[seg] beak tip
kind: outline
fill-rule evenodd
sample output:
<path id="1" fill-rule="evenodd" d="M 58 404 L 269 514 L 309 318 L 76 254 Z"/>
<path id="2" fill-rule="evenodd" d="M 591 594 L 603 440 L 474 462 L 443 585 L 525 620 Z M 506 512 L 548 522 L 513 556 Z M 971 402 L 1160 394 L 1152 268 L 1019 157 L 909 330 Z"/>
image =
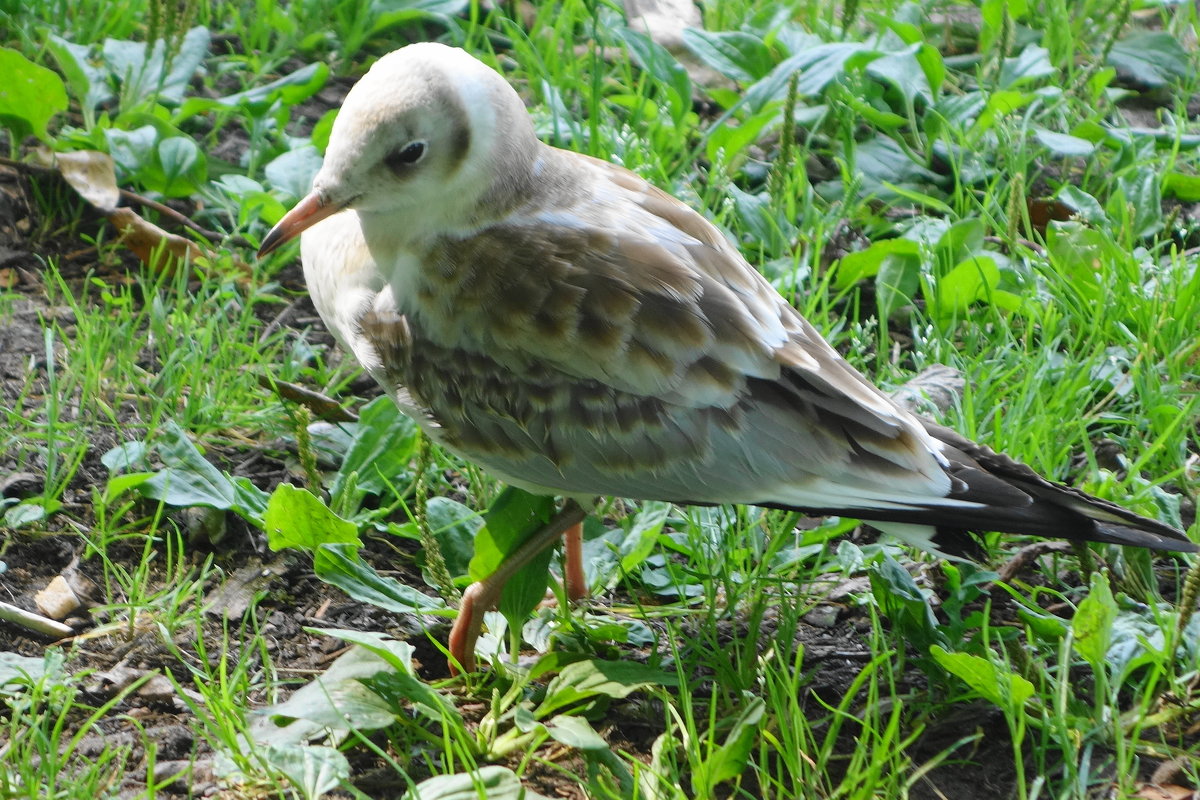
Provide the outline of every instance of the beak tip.
<path id="1" fill-rule="evenodd" d="M 257 258 L 261 259 L 275 250 L 279 246 L 281 237 L 277 234 L 277 229 L 273 228 L 263 240 L 257 252 Z"/>
<path id="2" fill-rule="evenodd" d="M 273 252 L 287 242 L 295 238 L 311 226 L 342 209 L 346 204 L 335 206 L 325 202 L 321 193 L 314 190 L 298 203 L 275 224 L 262 241 L 257 256 L 261 258 Z"/>

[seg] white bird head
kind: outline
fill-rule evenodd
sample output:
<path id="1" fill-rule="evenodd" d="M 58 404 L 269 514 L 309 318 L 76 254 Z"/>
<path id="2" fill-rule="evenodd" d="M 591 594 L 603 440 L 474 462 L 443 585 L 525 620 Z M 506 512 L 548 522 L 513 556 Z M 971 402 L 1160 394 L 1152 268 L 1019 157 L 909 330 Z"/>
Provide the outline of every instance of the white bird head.
<path id="1" fill-rule="evenodd" d="M 383 56 L 349 92 L 333 125 L 324 163 L 314 180 L 313 189 L 268 233 L 259 255 L 271 251 L 319 221 L 343 209 L 354 209 L 366 222 L 373 216 L 395 236 L 442 233 L 435 228 L 450 221 L 469 226 L 493 204 L 488 197 L 506 198 L 527 181 L 539 144 L 521 99 L 501 75 L 462 50 L 435 43 L 417 43 Z"/>

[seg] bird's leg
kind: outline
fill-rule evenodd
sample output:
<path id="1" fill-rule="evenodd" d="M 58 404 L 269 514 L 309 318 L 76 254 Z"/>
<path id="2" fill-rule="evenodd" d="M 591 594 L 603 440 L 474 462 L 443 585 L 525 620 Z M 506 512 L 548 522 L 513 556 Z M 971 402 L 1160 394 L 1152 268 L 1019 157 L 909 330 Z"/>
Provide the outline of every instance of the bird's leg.
<path id="1" fill-rule="evenodd" d="M 564 554 L 563 575 L 566 594 L 570 601 L 580 601 L 588 595 L 588 588 L 584 570 L 582 549 L 583 545 L 582 530 L 582 523 L 575 523 L 564 533 Z"/>
<path id="2" fill-rule="evenodd" d="M 500 564 L 498 568 L 485 579 L 471 584 L 464 593 L 459 608 L 459 613 L 449 634 L 450 668 L 452 674 L 457 674 L 460 670 L 470 672 L 475 670 L 474 649 L 481 631 L 485 613 L 495 607 L 506 583 L 513 575 L 538 554 L 550 546 L 572 526 L 578 526 L 586 514 L 583 508 L 573 500 L 567 500 L 562 509 Z M 582 564 L 580 559 L 579 569 L 582 576 Z"/>

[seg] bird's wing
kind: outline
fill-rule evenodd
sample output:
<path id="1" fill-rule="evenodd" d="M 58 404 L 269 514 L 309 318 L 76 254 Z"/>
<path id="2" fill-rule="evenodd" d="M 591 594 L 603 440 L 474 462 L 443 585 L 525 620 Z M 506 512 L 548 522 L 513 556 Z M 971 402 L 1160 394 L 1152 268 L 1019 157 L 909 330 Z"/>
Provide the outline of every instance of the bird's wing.
<path id="1" fill-rule="evenodd" d="M 384 380 L 404 386 L 439 424 L 442 441 L 511 480 L 557 490 L 709 502 L 767 502 L 820 507 L 909 507 L 939 502 L 953 486 L 934 443 L 916 418 L 894 405 L 842 359 L 725 240 L 718 230 L 691 209 L 624 170 L 597 162 L 594 184 L 564 195 L 584 200 L 544 208 L 439 244 L 429 255 L 404 325 L 408 356 L 382 359 L 407 366 Z M 364 327 L 386 349 L 386 328 L 376 316 Z"/>

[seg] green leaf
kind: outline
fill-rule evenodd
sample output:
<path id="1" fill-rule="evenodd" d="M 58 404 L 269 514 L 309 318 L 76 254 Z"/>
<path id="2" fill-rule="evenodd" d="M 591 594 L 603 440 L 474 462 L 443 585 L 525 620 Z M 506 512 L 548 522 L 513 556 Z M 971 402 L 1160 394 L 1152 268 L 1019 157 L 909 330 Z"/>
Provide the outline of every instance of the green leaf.
<path id="1" fill-rule="evenodd" d="M 1072 209 L 1082 219 L 1093 225 L 1108 224 L 1108 216 L 1097 199 L 1073 184 L 1068 184 L 1063 186 L 1056 196 L 1057 200 Z"/>
<path id="2" fill-rule="evenodd" d="M 986 104 L 968 133 L 969 139 L 974 139 L 992 128 L 998 119 L 1012 113 L 1033 101 L 1036 96 L 1032 93 L 1020 92 L 1012 90 L 995 91 L 989 96 Z"/>
<path id="3" fill-rule="evenodd" d="M 678 125 L 691 110 L 692 104 L 692 83 L 686 70 L 670 52 L 645 34 L 626 28 L 618 28 L 617 32 L 629 51 L 634 63 L 654 77 L 663 88 L 668 96 L 674 122 Z"/>
<path id="4" fill-rule="evenodd" d="M 461 716 L 448 699 L 413 675 L 410 670 L 388 673 L 379 673 L 362 681 L 372 691 L 387 702 L 396 716 L 407 714 L 410 708 L 422 717 L 437 724 L 457 729 L 464 733 Z"/>
<path id="5" fill-rule="evenodd" d="M 1109 586 L 1106 574 L 1099 572 L 1092 575 L 1089 594 L 1080 604 L 1072 621 L 1073 645 L 1076 652 L 1097 672 L 1103 671 L 1117 613 L 1117 608 Z"/>
<path id="6" fill-rule="evenodd" d="M 734 201 L 734 208 L 739 222 L 765 251 L 771 253 L 786 252 L 789 245 L 789 232 L 794 231 L 794 226 L 774 209 L 768 193 L 764 191 L 753 193 L 742 190 L 734 184 L 729 184 L 728 190 Z"/>
<path id="7" fill-rule="evenodd" d="M 379 729 L 395 722 L 395 713 L 385 700 L 364 686 L 362 679 L 396 670 L 395 658 L 388 658 L 371 648 L 356 645 L 343 653 L 317 678 L 293 692 L 287 701 L 269 706 L 257 713 L 277 726 L 282 721 L 305 721 L 312 726 L 295 726 L 300 730 L 292 730 L 294 723 L 276 730 L 259 725 L 255 738 L 257 742 L 282 745 L 299 741 L 305 730 L 328 729 L 338 731 Z M 393 640 L 387 643 L 402 658 L 405 650 L 411 654 L 411 645 Z"/>
<path id="8" fill-rule="evenodd" d="M 1146 165 L 1125 172 L 1117 179 L 1117 190 L 1110 196 L 1107 208 L 1109 218 L 1113 220 L 1122 220 L 1129 219 L 1131 229 L 1136 237 L 1147 237 L 1159 231 L 1164 223 L 1162 208 L 1162 192 L 1160 187 L 1158 170 L 1154 167 Z"/>
<path id="9" fill-rule="evenodd" d="M 970 217 L 958 221 L 948 227 L 938 238 L 934 247 L 934 254 L 942 265 L 955 264 L 983 252 L 986 230 L 983 221 L 977 217 Z"/>
<path id="10" fill-rule="evenodd" d="M 939 665 L 957 677 L 990 702 L 1009 712 L 1018 712 L 1034 693 L 1034 686 L 1030 681 L 1015 673 L 1005 670 L 990 660 L 969 653 L 949 652 L 939 645 L 935 644 L 930 647 L 930 652 Z"/>
<path id="11" fill-rule="evenodd" d="M 873 191 L 878 190 L 885 183 L 929 186 L 938 182 L 939 177 L 902 148 L 894 138 L 881 134 L 876 134 L 859 144 L 855 151 L 855 165 L 860 173 L 866 187 Z"/>
<path id="12" fill-rule="evenodd" d="M 356 600 L 368 603 L 387 610 L 403 613 L 421 612 L 453 614 L 444 601 L 424 594 L 412 587 L 402 584 L 395 579 L 381 576 L 358 556 L 358 546 L 347 544 L 322 544 L 314 552 L 314 572 L 322 580 L 339 588 Z"/>
<path id="13" fill-rule="evenodd" d="M 138 472 L 117 475 L 109 479 L 105 487 L 104 497 L 105 501 L 113 501 L 125 492 L 138 488 L 141 484 L 154 477 L 156 473 L 148 472 Z"/>
<path id="14" fill-rule="evenodd" d="M 107 71 L 90 63 L 91 47 L 72 43 L 54 34 L 50 34 L 46 42 L 47 48 L 51 53 L 67 80 L 67 85 L 85 113 L 112 98 L 113 94 L 107 82 L 108 76 Z"/>
<path id="15" fill-rule="evenodd" d="M 1005 58 L 1001 67 L 998 83 L 1003 88 L 1008 89 L 1020 87 L 1043 78 L 1054 76 L 1057 72 L 1050 60 L 1048 49 L 1035 45 L 1028 45 L 1017 57 Z"/>
<path id="16" fill-rule="evenodd" d="M 899 257 L 889 257 L 882 260 L 875 283 L 877 307 L 880 319 L 888 319 L 896 312 L 915 298 L 920 285 L 920 269 L 919 260 Z"/>
<path id="17" fill-rule="evenodd" d="M 600 699 L 621 699 L 640 689 L 653 686 L 677 686 L 677 676 L 654 667 L 636 662 L 616 662 L 597 660 L 586 660 L 569 664 L 551 680 L 546 689 L 545 697 L 534 713 L 535 718 L 543 719 L 565 708 Z"/>
<path id="18" fill-rule="evenodd" d="M 4 687 L 10 684 L 15 684 L 18 691 L 35 684 L 53 671 L 52 666 L 53 659 L 49 654 L 40 657 L 24 656 L 14 652 L 4 651 L 0 654 L 0 687 Z M 0 694 L 8 694 L 8 690 L 2 690 Z"/>
<path id="19" fill-rule="evenodd" d="M 194 140 L 185 136 L 174 136 L 161 140 L 156 149 L 158 163 L 162 178 L 160 186 L 144 180 L 148 188 L 170 197 L 185 197 L 195 194 L 207 180 L 206 160 Z"/>
<path id="20" fill-rule="evenodd" d="M 305 743 L 297 744 L 269 745 L 261 756 L 268 767 L 286 777 L 292 789 L 302 798 L 317 798 L 341 786 L 351 778 L 351 770 L 348 758 L 335 748 Z"/>
<path id="21" fill-rule="evenodd" d="M 285 152 L 268 163 L 264 168 L 264 175 L 270 187 L 285 192 L 292 200 L 297 200 L 307 194 L 312 187 L 313 179 L 322 166 L 323 158 L 313 145 L 305 145 Z"/>
<path id="22" fill-rule="evenodd" d="M 238 492 L 229 477 L 206 460 L 180 427 L 172 421 L 167 421 L 160 434 L 155 448 L 166 467 L 138 487 L 144 496 L 178 507 L 202 506 L 228 510 L 238 505 Z"/>
<path id="23" fill-rule="evenodd" d="M 877 275 L 886 259 L 893 257 L 913 260 L 919 269 L 920 247 L 918 243 L 909 239 L 897 238 L 876 241 L 863 250 L 850 253 L 840 259 L 835 265 L 835 288 L 841 290 L 847 289 L 861 281 Z"/>
<path id="24" fill-rule="evenodd" d="M 375 36 L 393 27 L 412 24 L 427 20 L 444 21 L 463 12 L 469 6 L 469 0 L 377 0 L 370 6 L 378 15 L 367 32 L 367 36 Z"/>
<path id="25" fill-rule="evenodd" d="M 337 508 L 345 508 L 343 494 L 351 484 L 361 493 L 383 494 L 388 487 L 406 484 L 413 478 L 408 465 L 415 454 L 419 431 L 416 423 L 401 413 L 391 397 L 381 396 L 372 401 L 361 410 L 353 442 L 335 477 L 331 491 L 331 505 Z M 350 475 L 355 473 L 356 479 L 352 481 Z"/>
<path id="26" fill-rule="evenodd" d="M 158 90 L 158 99 L 173 106 L 181 103 L 193 77 L 200 68 L 209 51 L 211 39 L 211 35 L 207 28 L 197 25 L 186 32 L 177 46 L 173 46 L 169 58 L 169 68 Z"/>
<path id="27" fill-rule="evenodd" d="M 562 714 L 554 717 L 543 723 L 546 730 L 553 739 L 564 745 L 583 751 L 607 751 L 611 749 L 608 744 L 585 719 L 574 715 Z"/>
<path id="28" fill-rule="evenodd" d="M 802 71 L 796 87 L 802 96 L 817 96 L 831 83 L 843 77 L 852 65 L 864 66 L 882 54 L 861 43 L 853 42 L 818 45 L 787 60 L 793 62 L 793 68 Z"/>
<path id="29" fill-rule="evenodd" d="M 870 568 L 869 576 L 873 595 L 883 614 L 891 620 L 898 632 L 922 650 L 927 650 L 930 645 L 946 643 L 944 635 L 925 595 L 908 572 L 892 557 L 885 553 L 884 558 Z"/>
<path id="30" fill-rule="evenodd" d="M 748 33 L 731 31 L 723 32 L 711 32 L 696 28 L 684 28 L 682 36 L 684 45 L 708 66 L 729 78 L 744 83 L 751 83 L 765 76 L 774 66 L 769 48 L 760 38 Z"/>
<path id="31" fill-rule="evenodd" d="M 1085 139 L 1070 135 L 1055 132 L 1040 128 L 1035 128 L 1035 135 L 1039 142 L 1049 150 L 1053 155 L 1065 157 L 1085 157 L 1091 155 L 1096 150 L 1096 144 Z"/>
<path id="32" fill-rule="evenodd" d="M 144 442 L 138 441 L 128 441 L 114 447 L 107 451 L 101 458 L 101 462 L 112 475 L 134 468 L 144 468 L 146 464 L 146 447 Z"/>
<path id="33" fill-rule="evenodd" d="M 709 754 L 693 773 L 693 784 L 699 797 L 713 797 L 717 784 L 734 779 L 744 773 L 751 750 L 755 743 L 765 715 L 765 702 L 762 697 L 751 696 L 742 708 L 723 744 Z"/>
<path id="34" fill-rule="evenodd" d="M 274 550 L 297 548 L 311 551 L 323 544 L 343 543 L 358 546 L 362 545 L 356 526 L 338 516 L 308 490 L 295 487 L 290 484 L 280 484 L 271 495 L 263 520 L 270 547 Z"/>
<path id="35" fill-rule="evenodd" d="M 866 68 L 867 73 L 895 87 L 908 104 L 912 105 L 918 96 L 927 102 L 932 102 L 933 94 L 924 65 L 917 58 L 917 53 L 929 46 L 921 44 L 910 46 L 906 51 L 885 54 L 872 61 Z"/>
<path id="36" fill-rule="evenodd" d="M 330 68 L 322 63 L 312 63 L 270 83 L 215 99 L 203 98 L 189 98 L 180 110 L 181 115 L 188 116 L 218 107 L 235 107 L 245 104 L 253 109 L 266 107 L 278 101 L 287 106 L 297 105 L 320 91 L 328 80 Z"/>
<path id="37" fill-rule="evenodd" d="M 475 549 L 475 539 L 484 522 L 480 514 L 474 510 L 449 498 L 433 497 L 426 503 L 426 518 L 430 531 L 438 542 L 448 571 L 453 578 L 466 577 L 469 572 L 469 565 Z"/>
<path id="38" fill-rule="evenodd" d="M 469 567 L 469 575 L 473 581 L 483 580 L 497 569 L 503 561 L 523 544 L 532 532 L 536 531 L 552 517 L 554 507 L 552 498 L 533 494 L 514 487 L 507 487 L 493 502 L 484 516 L 484 526 L 476 536 L 475 553 Z"/>
<path id="39" fill-rule="evenodd" d="M 48 509 L 40 500 L 26 499 L 5 510 L 3 518 L 3 527 L 13 529 L 43 521 L 48 517 Z"/>
<path id="40" fill-rule="evenodd" d="M 1121 75 L 1149 88 L 1163 87 L 1175 79 L 1182 80 L 1188 78 L 1194 70 L 1192 59 L 1174 36 L 1165 32 L 1139 32 L 1117 41 L 1109 53 L 1108 63 L 1116 68 Z"/>
<path id="41" fill-rule="evenodd" d="M 832 83 L 843 77 L 851 64 L 866 63 L 881 54 L 860 43 L 831 43 L 814 45 L 801 51 L 779 63 L 765 76 L 747 89 L 744 95 L 744 101 L 747 107 L 753 110 L 760 109 L 769 102 L 785 100 L 792 74 L 799 72 L 797 91 L 801 97 L 817 97 Z"/>
<path id="42" fill-rule="evenodd" d="M 108 145 L 108 150 L 121 174 L 122 180 L 132 180 L 140 173 L 152 168 L 155 158 L 155 146 L 159 133 L 153 125 L 145 125 L 132 130 L 125 130 L 114 128 L 108 128 L 103 131 Z"/>
<path id="43" fill-rule="evenodd" d="M 1164 176 L 1163 191 L 1175 197 L 1184 202 L 1200 202 L 1200 176 L 1171 171 Z"/>
<path id="44" fill-rule="evenodd" d="M 515 773 L 505 767 L 495 766 L 484 766 L 473 772 L 438 776 L 422 781 L 411 791 L 405 794 L 402 800 L 478 800 L 483 797 L 492 800 L 552 800 L 545 796 L 525 788 Z"/>
<path id="45" fill-rule="evenodd" d="M 744 120 L 737 124 L 737 120 L 731 119 L 709 130 L 705 149 L 709 161 L 715 164 L 732 164 L 744 150 L 758 140 L 767 126 L 777 119 L 777 114 L 765 110 L 749 116 Z"/>
<path id="46" fill-rule="evenodd" d="M 311 134 L 311 141 L 313 146 L 317 148 L 318 152 L 323 156 L 328 146 L 333 124 L 339 110 L 335 108 L 326 112 L 321 117 L 314 125 Z"/>
<path id="47" fill-rule="evenodd" d="M 1102 265 L 1109 263 L 1120 263 L 1129 256 L 1116 245 L 1103 229 L 1085 227 L 1082 223 L 1071 222 L 1052 222 L 1047 229 L 1047 251 L 1051 263 L 1059 274 L 1069 277 L 1071 287 L 1085 299 L 1100 302 L 1110 290 L 1101 285 L 1099 276 Z"/>
<path id="48" fill-rule="evenodd" d="M 7 48 L 0 48 L 0 75 L 5 76 L 0 83 L 0 123 L 13 130 L 15 138 L 19 139 L 31 133 L 44 141 L 50 141 L 47 126 L 52 116 L 67 109 L 67 95 L 62 79 L 52 71 L 30 61 L 18 51 Z"/>
<path id="49" fill-rule="evenodd" d="M 939 124 L 946 126 L 957 132 L 965 130 L 969 124 L 984 110 L 986 103 L 983 93 L 978 91 L 974 91 L 960 95 L 948 94 L 940 99 L 926 114 L 926 125 L 929 126 L 931 116 L 938 120 Z"/>
<path id="50" fill-rule="evenodd" d="M 469 575 L 473 581 L 481 580 L 491 574 L 534 534 L 550 520 L 554 512 L 554 501 L 552 497 L 536 495 L 509 486 L 493 502 L 484 516 L 484 525 L 475 537 L 475 553 L 468 567 Z M 519 631 L 524 621 L 544 596 L 549 582 L 549 563 L 553 552 L 550 547 L 538 553 L 505 583 L 498 606 L 499 611 L 505 616 L 511 629 Z"/>
<path id="51" fill-rule="evenodd" d="M 960 316 L 976 303 L 980 301 L 989 300 L 1000 281 L 1000 271 L 993 258 L 986 256 L 976 256 L 960 262 L 949 272 L 937 281 L 935 288 L 935 301 L 934 314 L 941 317 Z"/>

